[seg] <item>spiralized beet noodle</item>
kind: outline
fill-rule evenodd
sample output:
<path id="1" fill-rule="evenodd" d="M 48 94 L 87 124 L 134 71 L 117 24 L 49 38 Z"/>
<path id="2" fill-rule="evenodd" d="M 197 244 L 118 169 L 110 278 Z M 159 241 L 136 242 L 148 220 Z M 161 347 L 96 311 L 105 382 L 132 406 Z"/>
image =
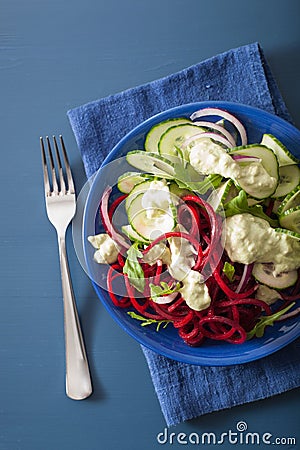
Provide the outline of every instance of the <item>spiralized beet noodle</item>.
<path id="1" fill-rule="evenodd" d="M 140 251 L 145 255 L 159 242 L 163 241 L 167 243 L 167 238 L 178 237 L 188 240 L 194 247 L 196 251 L 195 263 L 192 269 L 200 272 L 211 271 L 205 281 L 211 298 L 211 303 L 209 307 L 201 311 L 194 310 L 189 307 L 179 292 L 170 303 L 162 304 L 155 303 L 150 296 L 149 283 L 158 285 L 162 280 L 170 283 L 175 282 L 159 259 L 153 266 L 141 261 L 145 277 L 145 288 L 142 295 L 131 285 L 127 275 L 123 273 L 123 267 L 125 263 L 124 248 L 119 253 L 117 262 L 109 267 L 107 279 L 107 287 L 111 300 L 116 307 L 132 309 L 143 317 L 157 321 L 170 321 L 184 342 L 191 346 L 199 346 L 206 339 L 229 342 L 235 344 L 243 344 L 247 338 L 247 334 L 255 325 L 262 314 L 270 315 L 275 312 L 263 301 L 255 297 L 257 285 L 251 274 L 251 268 L 229 260 L 227 255 L 221 246 L 222 218 L 217 214 L 209 203 L 193 194 L 182 197 L 182 205 L 178 207 L 178 223 L 183 225 L 187 233 L 174 231 L 163 234 Z M 111 222 L 117 206 L 125 199 L 127 195 L 121 195 L 108 207 L 107 216 Z M 114 283 L 118 279 L 122 279 L 127 294 L 123 297 L 114 294 Z M 234 280 L 230 281 L 222 270 L 226 261 L 233 265 L 235 270 Z M 106 226 L 102 210 L 101 217 L 107 233 L 112 237 L 112 225 Z M 278 309 L 283 309 L 294 297 L 287 297 Z"/>

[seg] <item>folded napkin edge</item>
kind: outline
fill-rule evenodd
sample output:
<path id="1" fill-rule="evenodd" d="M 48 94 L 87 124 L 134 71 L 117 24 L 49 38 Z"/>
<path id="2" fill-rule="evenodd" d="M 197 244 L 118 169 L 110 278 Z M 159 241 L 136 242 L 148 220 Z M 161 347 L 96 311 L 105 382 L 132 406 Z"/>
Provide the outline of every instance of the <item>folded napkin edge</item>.
<path id="1" fill-rule="evenodd" d="M 159 78 L 148 81 L 136 86 L 129 87 L 125 89 L 108 95 L 102 98 L 94 100 L 88 101 L 81 105 L 75 106 L 70 108 L 66 113 L 68 117 L 72 116 L 74 112 L 86 109 L 87 108 L 94 108 L 101 100 L 105 100 L 107 102 L 114 99 L 125 95 L 129 93 L 134 95 L 135 92 L 145 89 L 149 86 L 155 84 L 160 84 L 167 80 L 178 77 L 182 72 L 187 72 L 196 68 L 200 64 L 204 65 L 212 59 L 217 57 L 220 58 L 224 57 L 228 52 L 228 51 L 233 52 L 249 48 L 249 49 L 253 48 L 253 52 L 258 51 L 262 56 L 263 51 L 258 41 L 254 41 L 254 42 L 230 49 L 231 50 L 226 50 L 219 54 L 214 56 L 208 57 L 201 61 L 182 68 L 173 73 L 165 75 Z"/>

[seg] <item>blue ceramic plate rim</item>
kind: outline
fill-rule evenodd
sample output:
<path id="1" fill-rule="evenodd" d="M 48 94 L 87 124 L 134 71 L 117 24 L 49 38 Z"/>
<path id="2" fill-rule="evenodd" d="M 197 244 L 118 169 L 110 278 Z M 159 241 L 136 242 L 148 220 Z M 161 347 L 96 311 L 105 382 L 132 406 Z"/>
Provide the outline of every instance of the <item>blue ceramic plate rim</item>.
<path id="1" fill-rule="evenodd" d="M 245 363 L 265 357 L 283 348 L 300 336 L 300 323 L 297 318 L 288 320 L 288 325 L 277 324 L 268 328 L 262 338 L 256 338 L 239 345 L 230 344 L 222 342 L 204 344 L 199 347 L 191 347 L 180 342 L 179 349 L 177 344 L 180 338 L 175 335 L 174 331 L 162 330 L 157 332 L 154 326 L 149 332 L 149 327 L 141 327 L 138 322 L 128 317 L 122 309 L 115 307 L 106 295 L 105 291 L 92 279 L 96 262 L 92 262 L 90 244 L 87 244 L 87 236 L 95 232 L 94 218 L 95 214 L 95 208 L 99 203 L 99 182 L 101 185 L 101 169 L 106 165 L 127 152 L 122 153 L 122 149 L 138 136 L 143 135 L 154 125 L 166 119 L 178 117 L 188 117 L 192 112 L 202 108 L 213 107 L 224 109 L 240 117 L 246 116 L 250 124 L 258 119 L 262 125 L 259 132 L 272 132 L 287 145 L 286 140 L 290 140 L 296 148 L 295 141 L 300 143 L 300 131 L 291 124 L 273 114 L 251 106 L 235 103 L 220 101 L 206 101 L 181 105 L 154 115 L 137 126 L 120 140 L 104 160 L 99 170 L 95 175 L 85 204 L 83 222 L 83 248 L 86 266 L 94 288 L 99 298 L 108 312 L 121 328 L 142 345 L 157 353 L 180 362 L 191 364 L 209 366 L 224 366 Z M 290 146 L 289 148 L 296 156 L 300 157 L 299 151 Z"/>

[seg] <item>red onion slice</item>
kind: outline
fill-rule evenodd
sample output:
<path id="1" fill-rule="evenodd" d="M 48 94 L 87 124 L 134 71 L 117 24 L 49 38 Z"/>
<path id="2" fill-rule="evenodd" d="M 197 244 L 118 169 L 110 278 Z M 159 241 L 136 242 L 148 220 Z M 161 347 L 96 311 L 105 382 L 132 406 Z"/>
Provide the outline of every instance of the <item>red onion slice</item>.
<path id="1" fill-rule="evenodd" d="M 194 124 L 200 127 L 212 129 L 217 131 L 223 135 L 228 141 L 231 145 L 231 147 L 235 147 L 236 146 L 236 142 L 234 138 L 229 131 L 224 128 L 224 127 L 213 122 L 205 121 L 198 121 Z"/>
<path id="2" fill-rule="evenodd" d="M 107 232 L 114 241 L 121 246 L 127 249 L 131 246 L 125 241 L 124 237 L 117 232 L 115 230 L 109 218 L 108 211 L 108 202 L 112 189 L 112 187 L 108 186 L 104 191 L 102 196 L 100 209 L 104 227 L 107 231 Z"/>
<path id="3" fill-rule="evenodd" d="M 205 132 L 201 132 L 201 133 L 191 136 L 187 139 L 184 141 L 183 146 L 185 147 L 189 145 L 189 144 L 197 139 L 202 138 L 208 138 L 212 139 L 221 143 L 228 148 L 231 148 L 232 146 L 230 142 L 224 137 L 216 133 Z"/>
<path id="4" fill-rule="evenodd" d="M 300 307 L 299 307 L 294 310 L 290 312 L 283 315 L 277 319 L 277 322 L 283 321 L 289 318 L 296 316 L 300 314 Z"/>
<path id="5" fill-rule="evenodd" d="M 239 133 L 241 140 L 241 145 L 246 145 L 247 143 L 247 134 L 245 129 L 243 125 L 235 116 L 224 110 L 217 108 L 204 108 L 201 110 L 196 111 L 189 117 L 193 121 L 201 117 L 208 116 L 217 116 L 221 117 L 230 122 L 234 125 Z"/>
<path id="6" fill-rule="evenodd" d="M 167 304 L 171 302 L 175 299 L 178 294 L 178 292 L 173 292 L 173 293 L 166 295 L 158 297 L 156 297 L 154 301 L 152 298 L 152 301 L 158 304 Z"/>
<path id="7" fill-rule="evenodd" d="M 261 159 L 257 157 L 249 156 L 246 155 L 232 154 L 232 159 L 233 159 L 238 162 L 261 162 Z"/>
<path id="8" fill-rule="evenodd" d="M 235 291 L 237 293 L 239 293 L 244 290 L 244 289 L 247 284 L 252 273 L 253 267 L 254 264 L 252 262 L 251 264 L 245 265 L 244 264 L 244 268 L 242 276 L 238 285 Z"/>

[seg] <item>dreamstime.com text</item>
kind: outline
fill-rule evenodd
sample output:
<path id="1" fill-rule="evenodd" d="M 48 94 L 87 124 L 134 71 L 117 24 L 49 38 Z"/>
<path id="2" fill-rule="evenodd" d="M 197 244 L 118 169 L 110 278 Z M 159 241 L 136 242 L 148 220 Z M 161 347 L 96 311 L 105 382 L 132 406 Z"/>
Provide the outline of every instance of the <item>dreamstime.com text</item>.
<path id="1" fill-rule="evenodd" d="M 234 430 L 230 429 L 219 434 L 211 432 L 196 433 L 198 432 L 185 433 L 181 432 L 175 433 L 166 428 L 161 432 L 157 434 L 156 439 L 159 444 L 180 444 L 185 445 L 190 444 L 207 446 L 208 445 L 221 445 L 227 443 L 234 445 L 276 445 L 289 446 L 289 448 L 296 445 L 296 438 L 292 436 L 276 436 L 269 432 L 257 432 L 248 430 L 248 424 L 244 421 L 239 421 L 236 425 Z"/>

